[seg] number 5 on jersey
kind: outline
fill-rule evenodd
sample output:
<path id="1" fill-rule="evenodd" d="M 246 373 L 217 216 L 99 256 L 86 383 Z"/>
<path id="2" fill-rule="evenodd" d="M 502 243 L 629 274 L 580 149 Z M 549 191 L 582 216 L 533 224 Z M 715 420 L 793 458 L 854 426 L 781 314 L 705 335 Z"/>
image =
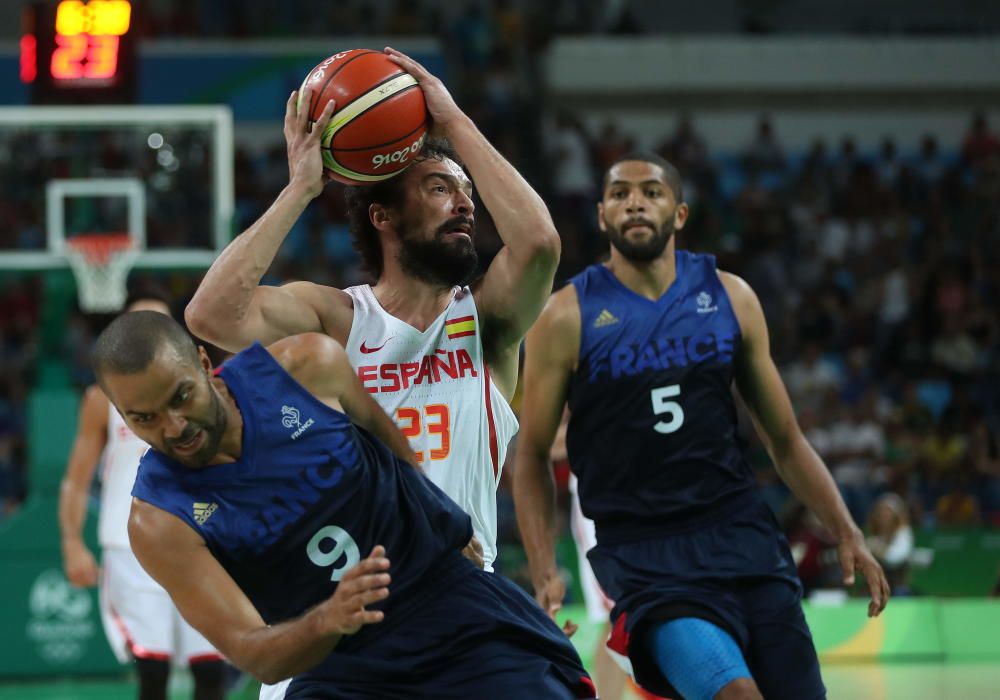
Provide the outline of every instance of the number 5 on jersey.
<path id="1" fill-rule="evenodd" d="M 680 395 L 680 386 L 675 384 L 651 390 L 652 407 L 655 415 L 666 415 L 670 419 L 658 421 L 654 426 L 654 430 L 662 434 L 669 434 L 675 432 L 684 424 L 684 412 L 680 404 L 669 399 Z"/>
<path id="2" fill-rule="evenodd" d="M 411 441 L 421 437 L 425 432 L 429 436 L 438 436 L 438 446 L 429 450 L 430 459 L 434 461 L 446 459 L 450 452 L 450 412 L 448 406 L 444 404 L 425 405 L 422 414 L 419 408 L 405 407 L 399 408 L 396 413 L 396 422 L 404 436 Z M 423 463 L 425 459 L 424 450 L 414 450 L 419 463 Z"/>

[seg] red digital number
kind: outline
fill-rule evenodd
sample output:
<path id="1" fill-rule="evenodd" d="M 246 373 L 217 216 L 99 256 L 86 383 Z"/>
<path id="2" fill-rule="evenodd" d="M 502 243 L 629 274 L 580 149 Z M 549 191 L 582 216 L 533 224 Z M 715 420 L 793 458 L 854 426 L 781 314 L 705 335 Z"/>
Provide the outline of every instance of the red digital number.
<path id="1" fill-rule="evenodd" d="M 60 80 L 81 79 L 84 75 L 84 67 L 83 62 L 87 55 L 89 46 L 88 35 L 82 34 L 67 36 L 57 34 L 55 38 L 57 46 L 52 55 L 51 64 L 51 73 L 53 78 Z"/>
<path id="2" fill-rule="evenodd" d="M 90 42 L 85 71 L 85 77 L 93 79 L 108 79 L 114 77 L 117 68 L 119 37 L 111 35 L 98 35 L 90 37 Z"/>

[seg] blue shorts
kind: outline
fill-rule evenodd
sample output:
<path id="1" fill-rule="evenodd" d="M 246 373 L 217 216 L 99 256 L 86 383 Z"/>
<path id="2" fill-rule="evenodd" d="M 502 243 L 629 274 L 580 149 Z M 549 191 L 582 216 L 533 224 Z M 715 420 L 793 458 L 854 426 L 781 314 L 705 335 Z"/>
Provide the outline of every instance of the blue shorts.
<path id="1" fill-rule="evenodd" d="M 534 600 L 505 577 L 477 569 L 461 556 L 448 564 L 454 571 L 436 580 L 425 595 L 411 596 L 410 604 L 370 629 L 385 626 L 361 645 L 347 645 L 342 653 L 336 649 L 321 665 L 292 681 L 283 697 L 316 700 L 337 700 L 413 698 L 496 700 L 515 698 L 551 698 L 555 700 L 597 697 L 592 683 L 573 645 L 555 623 L 551 621 Z"/>
<path id="2" fill-rule="evenodd" d="M 617 602 L 612 612 L 613 632 L 609 647 L 630 659 L 637 682 L 651 692 L 670 697 L 678 697 L 648 653 L 647 634 L 654 623 L 685 617 L 700 618 L 719 626 L 737 642 L 757 685 L 768 700 L 818 700 L 826 697 L 815 648 L 801 609 L 801 587 L 788 545 L 767 505 L 754 494 L 726 517 L 708 525 L 635 541 L 603 542 L 598 530 L 598 545 L 587 554 L 596 576 L 609 598 Z"/>

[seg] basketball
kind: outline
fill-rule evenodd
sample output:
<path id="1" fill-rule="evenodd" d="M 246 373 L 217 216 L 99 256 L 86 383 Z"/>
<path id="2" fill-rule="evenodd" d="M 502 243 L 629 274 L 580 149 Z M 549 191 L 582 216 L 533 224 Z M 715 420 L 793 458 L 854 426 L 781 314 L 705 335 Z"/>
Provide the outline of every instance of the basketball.
<path id="1" fill-rule="evenodd" d="M 308 73 L 299 91 L 299 108 L 302 108 L 303 91 L 308 87 L 312 89 L 308 112 L 311 124 L 317 120 L 330 99 L 335 100 L 337 109 L 321 139 L 322 155 L 326 172 L 335 179 L 348 185 L 369 184 L 387 179 L 406 169 L 423 144 L 428 124 L 428 116 L 423 93 L 415 79 L 381 51 L 355 49 L 337 53 L 321 62 Z"/>

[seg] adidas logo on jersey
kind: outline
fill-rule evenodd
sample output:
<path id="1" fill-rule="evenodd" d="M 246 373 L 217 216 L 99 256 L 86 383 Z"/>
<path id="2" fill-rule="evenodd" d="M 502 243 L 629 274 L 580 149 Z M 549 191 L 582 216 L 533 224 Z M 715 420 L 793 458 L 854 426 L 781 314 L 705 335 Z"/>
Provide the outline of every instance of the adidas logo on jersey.
<path id="1" fill-rule="evenodd" d="M 594 328 L 600 328 L 619 323 L 619 319 L 606 309 L 604 309 L 598 316 L 593 325 Z"/>
<path id="2" fill-rule="evenodd" d="M 195 502 L 193 505 L 193 515 L 194 519 L 198 525 L 203 525 L 214 512 L 218 509 L 218 505 L 215 503 L 207 503 Z"/>

